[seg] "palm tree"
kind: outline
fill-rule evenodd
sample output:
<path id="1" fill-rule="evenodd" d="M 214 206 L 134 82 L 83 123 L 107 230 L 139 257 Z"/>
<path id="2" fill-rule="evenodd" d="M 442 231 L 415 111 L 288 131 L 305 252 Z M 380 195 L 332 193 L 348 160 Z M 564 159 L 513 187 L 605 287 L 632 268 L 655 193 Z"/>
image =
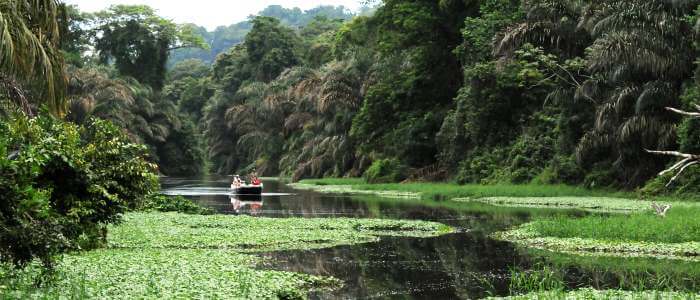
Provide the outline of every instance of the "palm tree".
<path id="1" fill-rule="evenodd" d="M 640 1 L 629 0 L 615 1 L 570 0 L 566 1 L 536 0 L 524 3 L 529 12 L 525 22 L 513 26 L 497 37 L 494 52 L 507 57 L 516 49 L 528 42 L 562 54 L 566 58 L 584 55 L 589 75 L 577 78 L 570 89 L 559 89 L 554 93 L 560 97 L 586 99 L 597 108 L 593 128 L 582 137 L 575 152 L 580 163 L 588 165 L 608 160 L 618 171 L 618 180 L 627 186 L 637 186 L 662 167 L 664 162 L 644 152 L 642 148 L 665 149 L 675 143 L 673 128 L 678 118 L 665 111 L 664 107 L 677 105 L 682 82 L 692 74 L 693 58 L 693 43 L 695 33 L 686 18 L 698 5 L 698 1 L 670 1 L 662 0 Z"/>
<path id="2" fill-rule="evenodd" d="M 22 107 L 25 113 L 31 114 L 30 102 L 35 99 L 28 99 L 22 91 L 20 81 L 28 81 L 32 83 L 41 83 L 38 96 L 44 98 L 50 110 L 54 115 L 63 116 L 66 111 L 65 91 L 66 79 L 63 67 L 63 61 L 59 46 L 60 40 L 58 18 L 63 10 L 62 5 L 55 0 L 2 0 L 0 4 L 0 86 L 4 87 L 8 97 Z"/>
<path id="3" fill-rule="evenodd" d="M 208 157 L 212 162 L 213 172 L 220 174 L 229 174 L 228 172 L 236 169 L 240 163 L 240 158 L 236 153 L 236 148 L 237 135 L 235 131 L 230 128 L 227 119 L 227 111 L 234 100 L 220 91 L 214 95 L 209 103 L 204 109 L 204 126 L 203 130 L 208 146 Z"/>
<path id="4" fill-rule="evenodd" d="M 584 3 L 580 0 L 527 0 L 522 2 L 527 15 L 525 21 L 513 25 L 494 37 L 494 46 L 493 51 L 495 55 L 509 57 L 525 43 L 530 43 L 544 47 L 551 52 L 558 52 L 566 57 L 575 57 L 583 54 L 583 50 L 590 44 L 590 34 L 578 25 Z"/>
<path id="5" fill-rule="evenodd" d="M 67 117 L 74 122 L 81 123 L 93 116 L 111 121 L 127 131 L 128 135 L 136 142 L 149 144 L 162 143 L 166 141 L 172 131 L 178 130 L 181 126 L 177 108 L 174 103 L 162 99 L 148 86 L 141 84 L 135 79 L 127 77 L 111 78 L 109 73 L 114 71 L 104 67 L 93 67 L 95 68 L 72 69 L 70 73 L 69 92 L 69 103 L 71 110 Z"/>
<path id="6" fill-rule="evenodd" d="M 289 132 L 290 142 L 287 153 L 281 158 L 282 169 L 292 173 L 294 181 L 306 177 L 320 177 L 326 175 L 342 175 L 356 166 L 358 160 L 355 152 L 355 144 L 351 139 L 349 133 L 353 118 L 362 103 L 368 70 L 355 60 L 350 61 L 335 61 L 327 64 L 318 70 L 311 70 L 304 73 L 303 79 L 289 88 L 287 94 L 291 102 L 296 104 L 294 111 L 288 115 L 285 121 L 285 130 Z"/>
<path id="7" fill-rule="evenodd" d="M 579 145 L 577 155 L 582 160 L 594 158 L 603 152 L 613 156 L 613 165 L 621 170 L 620 177 L 627 186 L 635 186 L 642 183 L 663 167 L 665 161 L 645 153 L 643 149 L 665 149 L 675 144 L 674 128 L 678 117 L 666 111 L 665 107 L 678 105 L 679 94 L 683 81 L 691 76 L 694 56 L 693 42 L 695 34 L 691 24 L 687 23 L 686 16 L 697 7 L 699 1 L 643 1 L 623 0 L 625 1 L 597 2 L 588 5 L 584 10 L 580 23 L 595 39 L 588 51 L 587 59 L 589 70 L 594 76 L 583 83 L 581 89 L 584 94 L 599 101 L 593 130 L 586 134 Z"/>

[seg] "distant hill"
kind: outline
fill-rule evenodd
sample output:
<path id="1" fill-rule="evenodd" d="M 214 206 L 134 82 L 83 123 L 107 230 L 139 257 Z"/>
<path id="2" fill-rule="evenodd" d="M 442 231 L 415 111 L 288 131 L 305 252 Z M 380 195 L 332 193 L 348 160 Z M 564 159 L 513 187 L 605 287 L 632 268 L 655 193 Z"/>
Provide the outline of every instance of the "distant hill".
<path id="1" fill-rule="evenodd" d="M 198 26 L 198 33 L 202 35 L 209 44 L 211 49 L 209 50 L 195 49 L 179 49 L 172 52 L 169 61 L 170 66 L 187 59 L 199 59 L 208 63 L 212 63 L 218 54 L 243 41 L 246 35 L 250 31 L 252 24 L 248 21 L 245 21 L 227 26 L 221 26 L 212 31 L 207 31 L 205 27 Z M 279 19 L 283 24 L 296 29 L 307 25 L 317 16 L 324 16 L 330 19 L 342 19 L 347 20 L 354 16 L 353 12 L 343 6 L 319 6 L 309 10 L 303 11 L 298 8 L 285 8 L 279 5 L 271 5 L 258 13 L 258 15 L 272 17 Z"/>

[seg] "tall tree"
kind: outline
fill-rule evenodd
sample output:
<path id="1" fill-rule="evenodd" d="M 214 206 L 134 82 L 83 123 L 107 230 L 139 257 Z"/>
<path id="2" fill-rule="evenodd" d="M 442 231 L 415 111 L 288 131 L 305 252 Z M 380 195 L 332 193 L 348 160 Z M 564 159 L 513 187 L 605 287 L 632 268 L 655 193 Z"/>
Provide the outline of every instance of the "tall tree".
<path id="1" fill-rule="evenodd" d="M 369 86 L 362 106 L 353 123 L 352 135 L 362 142 L 361 149 L 366 153 L 374 153 L 378 156 L 399 157 L 411 166 L 418 167 L 434 164 L 437 153 L 434 137 L 461 83 L 462 71 L 452 51 L 460 42 L 460 30 L 466 16 L 477 14 L 478 8 L 470 1 L 421 1 L 387 0 L 374 15 L 356 24 L 363 36 L 356 36 L 351 32 L 341 29 L 341 40 L 357 41 L 362 46 L 375 49 L 379 59 L 373 70 L 376 81 Z"/>
<path id="2" fill-rule="evenodd" d="M 103 63 L 109 63 L 112 59 L 122 75 L 133 77 L 159 91 L 163 87 L 166 74 L 166 66 L 170 51 L 177 49 L 192 47 L 207 48 L 208 46 L 202 37 L 196 33 L 196 29 L 191 25 L 179 25 L 156 15 L 153 9 L 144 5 L 129 6 L 125 5 L 117 5 L 96 14 L 96 48 Z"/>
<path id="3" fill-rule="evenodd" d="M 280 20 L 269 17 L 257 17 L 252 21 L 253 27 L 250 33 L 246 36 L 245 45 L 250 62 L 255 67 L 255 79 L 261 81 L 268 82 L 275 78 L 285 69 L 299 63 L 295 50 L 299 42 L 299 38 L 292 30 L 281 25 Z"/>
<path id="4" fill-rule="evenodd" d="M 594 2 L 587 6 L 581 23 L 595 39 L 587 54 L 588 68 L 594 76 L 582 84 L 582 92 L 599 102 L 594 130 L 585 135 L 579 146 L 578 153 L 581 159 L 599 159 L 596 155 L 613 156 L 613 166 L 621 170 L 618 180 L 628 186 L 637 186 L 652 177 L 667 161 L 646 153 L 643 149 L 665 149 L 675 144 L 674 128 L 679 118 L 664 108 L 678 105 L 683 82 L 692 74 L 692 64 L 695 57 L 693 46 L 694 37 L 693 24 L 689 24 L 687 17 L 697 8 L 700 1 L 667 1 L 659 0 L 639 2 L 626 0 L 602 3 Z"/>

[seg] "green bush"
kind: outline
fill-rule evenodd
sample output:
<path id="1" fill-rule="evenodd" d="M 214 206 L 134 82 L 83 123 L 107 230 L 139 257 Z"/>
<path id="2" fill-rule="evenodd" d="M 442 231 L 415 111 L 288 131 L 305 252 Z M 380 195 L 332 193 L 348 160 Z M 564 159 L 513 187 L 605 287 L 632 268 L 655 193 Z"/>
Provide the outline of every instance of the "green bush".
<path id="1" fill-rule="evenodd" d="M 500 179 L 506 177 L 505 173 L 507 172 L 506 167 L 502 165 L 507 161 L 508 152 L 505 152 L 509 149 L 496 147 L 491 149 L 479 150 L 474 151 L 472 155 L 460 163 L 459 171 L 456 178 L 457 182 L 461 184 L 471 183 L 490 184 L 498 183 Z"/>
<path id="2" fill-rule="evenodd" d="M 390 183 L 399 182 L 407 178 L 407 168 L 397 159 L 381 159 L 373 162 L 371 166 L 365 171 L 364 178 L 370 183 Z"/>
<path id="3" fill-rule="evenodd" d="M 144 210 L 153 210 L 163 212 L 176 212 L 199 215 L 206 215 L 213 214 L 213 210 L 202 207 L 190 200 L 181 196 L 174 196 L 174 197 L 158 194 L 153 194 L 147 197 L 142 208 Z"/>
<path id="4" fill-rule="evenodd" d="M 542 172 L 543 168 L 549 164 L 553 155 L 553 148 L 554 140 L 548 137 L 542 137 L 538 138 L 527 135 L 522 135 L 510 149 L 508 160 L 509 166 L 509 182 L 518 184 L 527 183 L 533 180 L 536 176 Z"/>
<path id="5" fill-rule="evenodd" d="M 607 162 L 602 162 L 597 164 L 587 171 L 587 173 L 583 180 L 584 186 L 588 188 L 594 188 L 615 187 L 617 182 L 619 182 L 618 170 L 611 164 Z"/>
<path id="6" fill-rule="evenodd" d="M 563 184 L 576 185 L 580 183 L 584 177 L 584 171 L 576 162 L 574 156 L 555 156 L 544 170 L 533 179 L 532 183 L 539 184 Z"/>
<path id="7" fill-rule="evenodd" d="M 143 196 L 152 192 L 158 187 L 157 177 L 153 174 L 154 166 L 144 160 L 146 149 L 142 146 L 133 144 L 117 127 L 105 121 L 94 120 L 86 126 L 78 126 L 46 117 L 31 119 L 21 116 L 0 126 L 0 196 L 0 260 L 20 267 L 37 258 L 46 266 L 51 268 L 53 256 L 67 250 L 96 245 L 106 235 L 105 226 L 118 221 L 121 213 L 139 206 Z"/>

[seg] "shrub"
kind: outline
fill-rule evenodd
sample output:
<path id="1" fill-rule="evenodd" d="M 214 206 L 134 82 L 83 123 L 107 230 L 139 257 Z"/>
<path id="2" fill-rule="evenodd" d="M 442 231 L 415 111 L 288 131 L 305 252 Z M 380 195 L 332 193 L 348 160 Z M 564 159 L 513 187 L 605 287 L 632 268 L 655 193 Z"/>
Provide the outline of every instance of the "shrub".
<path id="1" fill-rule="evenodd" d="M 153 210 L 163 212 L 177 212 L 189 214 L 204 215 L 213 214 L 213 211 L 207 208 L 201 207 L 192 201 L 181 196 L 176 196 L 172 197 L 158 194 L 153 194 L 147 197 L 142 208 L 144 210 Z"/>
<path id="2" fill-rule="evenodd" d="M 583 181 L 584 187 L 590 188 L 615 187 L 617 182 L 619 182 L 618 170 L 613 167 L 611 163 L 605 162 L 600 162 L 593 166 L 587 173 Z"/>
<path id="3" fill-rule="evenodd" d="M 499 179 L 504 178 L 507 171 L 503 164 L 507 159 L 507 149 L 497 147 L 483 150 L 481 149 L 474 151 L 472 155 L 460 163 L 459 171 L 456 178 L 457 182 L 461 184 L 470 183 L 490 184 L 497 183 Z"/>
<path id="4" fill-rule="evenodd" d="M 381 159 L 373 162 L 371 166 L 367 169 L 364 175 L 365 179 L 370 183 L 386 183 L 399 182 L 406 179 L 407 170 L 406 166 L 401 163 L 398 159 Z"/>
<path id="5" fill-rule="evenodd" d="M 539 184 L 564 184 L 575 185 L 580 183 L 584 177 L 584 172 L 576 162 L 573 156 L 559 156 L 554 157 L 549 164 L 532 182 Z"/>
<path id="6" fill-rule="evenodd" d="M 51 268 L 53 256 L 70 249 L 96 245 L 98 240 L 106 235 L 105 225 L 119 220 L 120 214 L 131 208 L 138 207 L 143 196 L 152 192 L 158 187 L 153 165 L 145 161 L 146 147 L 133 144 L 119 129 L 108 122 L 96 120 L 83 127 L 46 117 L 31 119 L 21 116 L 0 127 L 0 212 L 0 260 L 22 267 L 36 257 L 46 266 Z"/>

